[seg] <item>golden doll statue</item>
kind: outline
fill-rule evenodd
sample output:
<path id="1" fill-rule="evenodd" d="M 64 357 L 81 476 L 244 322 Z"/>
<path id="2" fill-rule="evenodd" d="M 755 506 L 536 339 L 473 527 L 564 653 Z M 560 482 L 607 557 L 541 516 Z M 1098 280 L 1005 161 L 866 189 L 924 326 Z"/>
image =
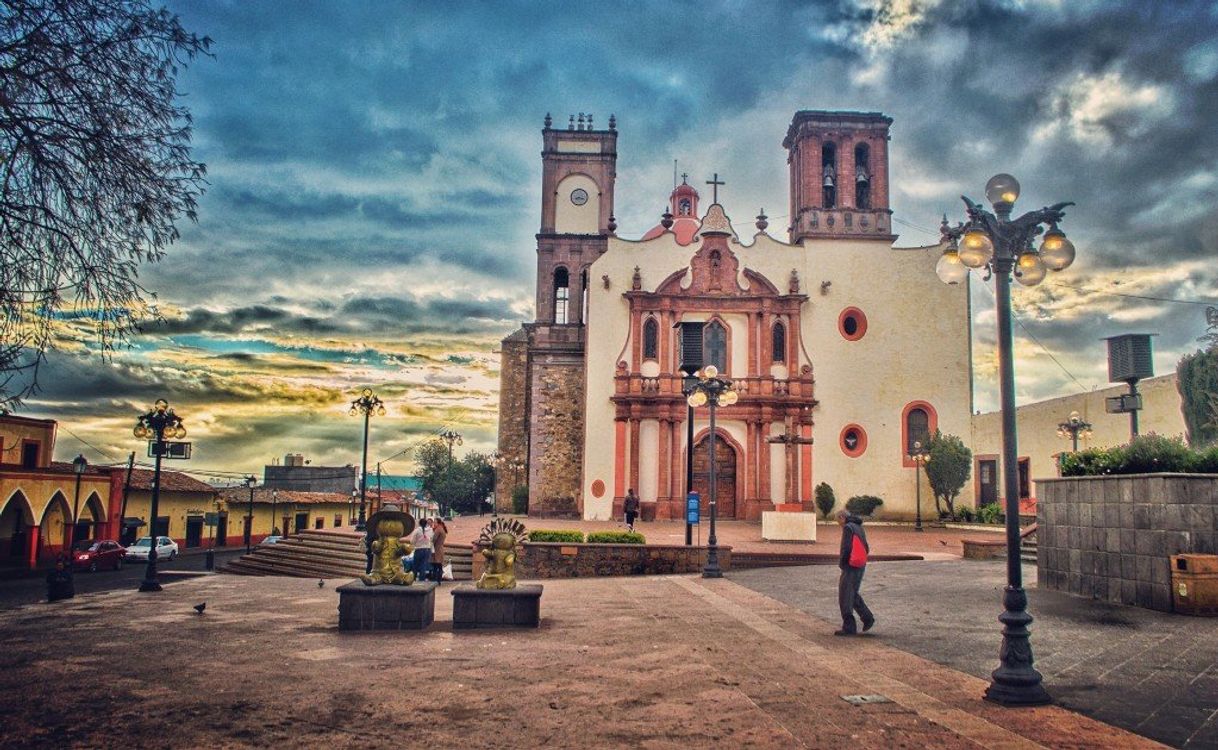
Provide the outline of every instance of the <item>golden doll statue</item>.
<path id="1" fill-rule="evenodd" d="M 415 579 L 414 573 L 404 570 L 400 559 L 410 553 L 414 550 L 406 538 L 415 528 L 415 519 L 407 513 L 401 511 L 394 506 L 386 506 L 386 508 L 374 514 L 367 522 L 367 536 L 366 541 L 372 553 L 372 572 L 361 576 L 363 583 L 370 586 L 382 584 L 411 585 Z"/>
<path id="2" fill-rule="evenodd" d="M 512 589 L 516 587 L 515 566 L 517 558 L 517 545 L 527 539 L 527 530 L 519 521 L 499 518 L 483 529 L 479 539 L 480 553 L 486 560 L 486 569 L 476 583 L 477 589 Z"/>

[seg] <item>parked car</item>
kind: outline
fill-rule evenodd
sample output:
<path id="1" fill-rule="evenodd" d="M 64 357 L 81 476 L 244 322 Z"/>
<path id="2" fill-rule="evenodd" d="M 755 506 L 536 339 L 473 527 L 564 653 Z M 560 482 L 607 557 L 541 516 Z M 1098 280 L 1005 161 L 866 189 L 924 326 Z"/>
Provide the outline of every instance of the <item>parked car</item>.
<path id="1" fill-rule="evenodd" d="M 257 546 L 261 547 L 262 546 L 274 545 L 284 538 L 282 535 L 272 534 L 267 536 L 262 540 L 261 540 Z"/>
<path id="2" fill-rule="evenodd" d="M 80 570 L 86 569 L 94 573 L 100 569 L 108 568 L 116 570 L 121 569 L 124 556 L 126 550 L 114 540 L 80 540 L 74 545 L 72 559 L 74 568 Z"/>
<path id="3" fill-rule="evenodd" d="M 157 560 L 174 560 L 179 552 L 179 546 L 170 537 L 160 536 L 157 542 Z M 126 558 L 147 560 L 151 546 L 151 537 L 145 536 L 140 538 L 133 544 L 125 549 Z"/>

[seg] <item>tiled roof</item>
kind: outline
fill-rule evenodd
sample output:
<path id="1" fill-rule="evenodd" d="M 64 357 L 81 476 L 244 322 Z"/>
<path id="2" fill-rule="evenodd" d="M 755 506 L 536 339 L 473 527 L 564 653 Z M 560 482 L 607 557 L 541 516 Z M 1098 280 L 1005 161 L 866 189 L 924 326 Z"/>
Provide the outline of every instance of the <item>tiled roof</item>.
<path id="1" fill-rule="evenodd" d="M 206 493 L 210 495 L 216 491 L 214 487 L 183 473 L 161 469 L 161 491 Z M 131 489 L 151 490 L 154 474 L 154 470 L 142 469 L 133 469 L 131 476 L 130 485 Z M 123 479 L 126 475 L 126 467 L 120 467 L 113 470 L 119 473 Z"/>
<path id="2" fill-rule="evenodd" d="M 270 504 L 274 501 L 280 504 L 295 504 L 299 505 L 318 504 L 346 504 L 351 502 L 350 494 L 325 492 L 312 492 L 289 490 L 277 490 L 273 501 L 272 490 L 261 488 L 254 488 L 254 504 Z M 233 487 L 218 490 L 220 497 L 231 505 L 239 505 L 250 501 L 249 489 L 245 487 Z"/>

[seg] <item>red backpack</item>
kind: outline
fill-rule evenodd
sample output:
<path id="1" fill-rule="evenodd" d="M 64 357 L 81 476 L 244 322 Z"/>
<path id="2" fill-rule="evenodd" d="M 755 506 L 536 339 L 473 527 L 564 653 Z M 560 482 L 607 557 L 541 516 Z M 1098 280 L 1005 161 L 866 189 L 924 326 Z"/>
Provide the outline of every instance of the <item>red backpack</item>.
<path id="1" fill-rule="evenodd" d="M 853 535 L 851 549 L 848 561 L 848 565 L 853 568 L 861 568 L 866 565 L 868 556 L 867 549 L 861 540 L 858 535 Z"/>

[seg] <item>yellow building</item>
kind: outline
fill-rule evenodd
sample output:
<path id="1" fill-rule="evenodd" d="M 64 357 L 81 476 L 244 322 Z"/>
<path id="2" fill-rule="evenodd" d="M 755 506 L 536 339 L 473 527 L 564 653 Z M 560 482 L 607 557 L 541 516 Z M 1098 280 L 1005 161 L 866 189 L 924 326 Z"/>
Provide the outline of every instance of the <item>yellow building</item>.
<path id="1" fill-rule="evenodd" d="M 0 566 L 31 567 L 50 562 L 73 540 L 96 538 L 116 538 L 117 528 L 113 469 L 52 461 L 56 434 L 56 421 L 0 414 Z"/>
<path id="2" fill-rule="evenodd" d="M 1080 435 L 1079 448 L 1110 447 L 1126 443 L 1131 439 L 1129 414 L 1110 414 L 1106 412 L 1105 399 L 1129 392 L 1124 384 L 1108 388 L 1050 399 L 1017 407 L 1016 414 L 1021 503 L 1021 513 L 1030 515 L 1035 513 L 1035 478 L 1058 476 L 1059 455 L 1072 449 L 1072 441 L 1058 436 L 1058 427 L 1075 412 L 1092 427 L 1089 435 Z M 974 506 L 1002 501 L 1001 430 L 1001 412 L 990 412 L 972 417 L 970 446 L 973 452 L 973 476 L 961 496 L 963 501 Z M 1144 404 L 1139 416 L 1139 434 L 1153 433 L 1171 437 L 1184 435 L 1185 427 L 1176 375 L 1172 373 L 1140 381 L 1138 388 Z"/>
<path id="3" fill-rule="evenodd" d="M 342 493 L 312 492 L 259 488 L 235 487 L 218 490 L 218 498 L 229 545 L 245 544 L 247 528 L 252 545 L 257 543 L 273 533 L 294 533 L 308 529 L 334 529 L 353 530 L 358 509 L 349 496 Z"/>

